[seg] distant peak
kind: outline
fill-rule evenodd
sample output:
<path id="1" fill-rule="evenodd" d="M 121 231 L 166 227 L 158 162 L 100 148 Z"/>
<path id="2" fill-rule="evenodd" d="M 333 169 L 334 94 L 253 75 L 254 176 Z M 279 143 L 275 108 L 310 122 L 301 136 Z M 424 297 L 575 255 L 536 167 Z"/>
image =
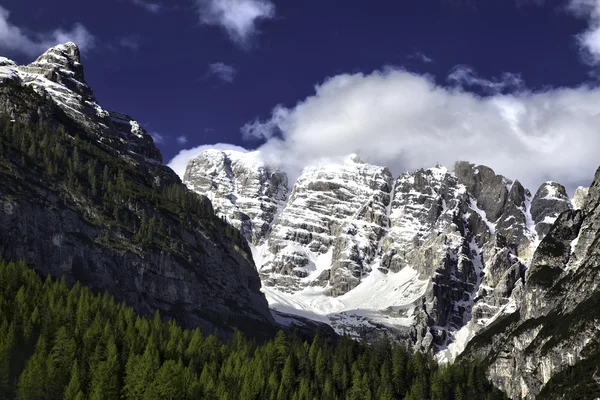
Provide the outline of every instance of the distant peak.
<path id="1" fill-rule="evenodd" d="M 14 61 L 9 59 L 5 57 L 1 57 L 0 55 L 0 66 L 17 66 L 17 65 Z"/>
<path id="2" fill-rule="evenodd" d="M 347 156 L 347 160 L 359 164 L 364 164 L 365 162 L 355 153 L 354 153 Z"/>
<path id="3" fill-rule="evenodd" d="M 40 60 L 46 60 L 49 58 L 53 58 L 55 63 L 67 63 L 80 64 L 81 60 L 79 47 L 73 42 L 66 42 L 68 43 L 60 44 L 56 45 L 50 48 L 39 57 L 34 63 L 38 63 Z M 60 59 L 64 56 L 64 60 Z"/>
<path id="4" fill-rule="evenodd" d="M 50 48 L 40 56 L 32 63 L 22 68 L 22 70 L 28 73 L 43 75 L 47 79 L 64 85 L 73 91 L 83 96 L 90 101 L 95 101 L 92 90 L 85 81 L 83 65 L 81 64 L 80 51 L 77 45 L 71 41 L 63 44 L 59 44 Z"/>

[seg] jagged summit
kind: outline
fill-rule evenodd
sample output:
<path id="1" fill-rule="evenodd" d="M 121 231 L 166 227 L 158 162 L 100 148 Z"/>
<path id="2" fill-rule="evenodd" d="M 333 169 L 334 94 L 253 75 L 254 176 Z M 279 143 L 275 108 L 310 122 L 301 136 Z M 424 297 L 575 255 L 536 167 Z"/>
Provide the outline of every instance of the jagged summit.
<path id="1" fill-rule="evenodd" d="M 514 311 L 512 292 L 522 286 L 524 273 L 536 247 L 547 232 L 546 225 L 572 203 L 563 201 L 564 189 L 553 183 L 544 184 L 534 196 L 518 182 L 497 174 L 491 168 L 462 161 L 457 163 L 452 171 L 442 166 L 407 172 L 394 179 L 388 168 L 363 162 L 354 155 L 316 161 L 307 166 L 289 191 L 279 169 L 266 167 L 255 154 L 208 150 L 189 162 L 184 181 L 192 189 L 211 198 L 218 213 L 240 226 L 254 246 L 253 253 L 271 307 L 282 312 L 299 314 L 328 323 L 341 332 L 347 331 L 355 335 L 374 334 L 384 329 L 425 349 L 450 347 L 449 358 L 463 349 L 466 341 L 498 315 Z"/>
<path id="2" fill-rule="evenodd" d="M 203 152 L 197 157 L 191 160 L 186 169 L 184 180 L 191 189 L 200 193 L 206 193 L 213 203 L 216 211 L 226 218 L 241 231 L 250 243 L 258 244 L 264 241 L 274 219 L 281 209 L 282 203 L 287 199 L 288 189 L 287 175 L 274 166 L 265 163 L 257 152 L 243 152 L 231 150 L 221 150 L 211 149 Z"/>
<path id="3" fill-rule="evenodd" d="M 35 91 L 56 104 L 66 114 L 83 128 L 98 136 L 98 140 L 111 145 L 126 155 L 154 162 L 162 163 L 162 156 L 150 136 L 135 120 L 124 114 L 108 110 L 99 105 L 93 94 L 93 90 L 86 82 L 84 76 L 84 68 L 81 62 L 79 49 L 76 44 L 69 42 L 50 48 L 29 65 L 21 66 L 6 58 L 0 58 L 0 83 L 10 82 L 19 86 L 31 87 Z M 35 121 L 39 116 L 30 115 L 31 119 Z M 11 90 L 8 86 L 3 90 Z"/>
<path id="4" fill-rule="evenodd" d="M 81 60 L 79 47 L 73 42 L 62 43 L 50 48 L 36 59 L 33 64 L 38 64 L 47 62 L 65 66 L 81 66 Z"/>

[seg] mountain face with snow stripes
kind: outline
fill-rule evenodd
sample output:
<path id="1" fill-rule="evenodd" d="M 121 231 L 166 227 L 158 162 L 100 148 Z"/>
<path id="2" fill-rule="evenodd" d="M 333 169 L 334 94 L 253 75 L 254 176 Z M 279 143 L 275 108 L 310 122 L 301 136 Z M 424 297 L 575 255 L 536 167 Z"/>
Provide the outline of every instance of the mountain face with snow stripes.
<path id="1" fill-rule="evenodd" d="M 222 336 L 232 336 L 235 328 L 259 341 L 272 337 L 278 328 L 264 295 L 260 290 L 260 279 L 252 261 L 251 249 L 240 239 L 234 230 L 215 215 L 209 199 L 191 194 L 174 171 L 162 164 L 162 157 L 151 136 L 132 118 L 124 114 L 108 110 L 99 105 L 85 79 L 78 47 L 71 42 L 51 48 L 29 65 L 20 66 L 6 58 L 0 56 L 0 113 L 3 133 L 0 138 L 0 253 L 5 260 L 23 260 L 44 276 L 64 277 L 68 283 L 80 282 L 99 292 L 107 291 L 117 299 L 133 306 L 142 315 L 157 311 L 176 320 L 182 326 L 199 329 L 205 334 L 211 334 L 217 329 Z M 18 137 L 22 146 L 14 146 Z"/>
<path id="2" fill-rule="evenodd" d="M 95 131 L 99 140 L 126 153 L 143 157 L 145 161 L 162 163 L 162 156 L 159 150 L 155 147 L 152 139 L 138 122 L 126 115 L 102 108 L 95 99 L 92 88 L 85 81 L 83 68 L 78 47 L 72 41 L 52 47 L 29 65 L 21 66 L 4 57 L 0 57 L 0 83 L 7 85 L 11 84 L 31 88 L 37 93 L 49 99 L 58 106 L 72 119 L 87 129 Z M 19 110 L 5 110 L 10 112 L 14 112 Z"/>
<path id="3" fill-rule="evenodd" d="M 496 317 L 516 311 L 512 293 L 522 290 L 525 272 L 535 249 L 560 213 L 574 207 L 564 187 L 554 182 L 546 182 L 533 195 L 519 183 L 496 174 L 488 167 L 458 162 L 452 172 L 441 166 L 404 173 L 395 179 L 387 168 L 366 163 L 354 155 L 335 161 L 320 161 L 306 167 L 289 191 L 285 172 L 262 162 L 259 153 L 207 150 L 189 162 L 184 181 L 188 187 L 212 199 L 216 212 L 239 227 L 252 247 L 254 259 L 263 283 L 263 288 L 272 309 L 328 323 L 339 332 L 364 337 L 378 337 L 384 332 L 424 350 L 434 349 L 442 359 L 451 359 L 461 352 L 469 339 Z"/>

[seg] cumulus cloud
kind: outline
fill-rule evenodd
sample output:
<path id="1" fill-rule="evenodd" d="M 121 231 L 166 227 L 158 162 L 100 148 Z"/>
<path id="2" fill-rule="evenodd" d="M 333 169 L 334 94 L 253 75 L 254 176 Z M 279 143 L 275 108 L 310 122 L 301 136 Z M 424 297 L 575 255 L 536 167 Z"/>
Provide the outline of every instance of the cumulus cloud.
<path id="1" fill-rule="evenodd" d="M 207 72 L 207 76 L 214 76 L 224 82 L 229 83 L 233 82 L 237 74 L 237 70 L 234 66 L 230 65 L 220 62 L 216 62 L 209 65 L 208 71 Z"/>
<path id="2" fill-rule="evenodd" d="M 569 0 L 567 9 L 577 16 L 588 19 L 588 29 L 576 36 L 580 46 L 584 60 L 590 64 L 600 64 L 600 0 Z"/>
<path id="3" fill-rule="evenodd" d="M 35 56 L 39 55 L 54 45 L 71 41 L 76 43 L 82 51 L 91 49 L 94 45 L 95 40 L 93 35 L 80 23 L 75 23 L 70 30 L 65 30 L 61 28 L 55 30 L 51 32 L 39 33 L 33 35 L 25 33 L 23 29 L 14 25 L 9 21 L 10 13 L 8 10 L 0 6 L 0 50 L 24 54 L 30 56 Z"/>
<path id="4" fill-rule="evenodd" d="M 229 150 L 241 151 L 242 152 L 247 152 L 247 150 L 242 147 L 237 146 L 229 144 L 219 143 L 211 145 L 204 145 L 193 148 L 180 151 L 168 164 L 168 165 L 182 180 L 184 175 L 188 162 L 202 153 L 202 151 L 210 149 Z"/>
<path id="5" fill-rule="evenodd" d="M 187 136 L 183 135 L 176 137 L 177 144 L 184 145 L 188 143 L 188 139 Z"/>
<path id="6" fill-rule="evenodd" d="M 250 122 L 243 130 L 247 138 L 254 137 L 267 141 L 259 150 L 268 161 L 279 162 L 294 180 L 304 166 L 320 158 L 338 157 L 355 153 L 368 162 L 389 166 L 395 174 L 440 163 L 451 168 L 458 159 L 487 165 L 512 179 L 519 179 L 533 191 L 545 180 L 557 180 L 572 189 L 579 184 L 588 184 L 600 162 L 596 153 L 600 145 L 600 114 L 597 107 L 600 102 L 600 89 L 585 86 L 537 92 L 524 90 L 511 94 L 494 93 L 488 96 L 479 96 L 458 86 L 445 87 L 438 84 L 430 77 L 399 70 L 389 69 L 368 74 L 338 75 L 317 86 L 315 94 L 291 108 L 275 107 L 271 120 Z"/>
<path id="7" fill-rule="evenodd" d="M 142 8 L 149 12 L 154 13 L 158 13 L 161 11 L 162 7 L 160 4 L 156 3 L 152 3 L 141 0 L 131 0 L 133 4 Z"/>
<path id="8" fill-rule="evenodd" d="M 259 21 L 275 17 L 275 5 L 269 0 L 196 0 L 197 7 L 200 17 L 201 23 L 209 25 L 219 26 L 225 30 L 233 42 L 243 47 L 248 46 L 249 41 L 256 32 L 256 26 Z"/>

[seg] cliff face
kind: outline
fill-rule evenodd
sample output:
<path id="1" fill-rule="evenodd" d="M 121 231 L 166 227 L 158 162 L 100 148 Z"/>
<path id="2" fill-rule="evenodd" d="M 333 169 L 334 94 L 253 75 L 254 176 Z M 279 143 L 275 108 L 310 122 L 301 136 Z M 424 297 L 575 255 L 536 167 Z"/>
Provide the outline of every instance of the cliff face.
<path id="1" fill-rule="evenodd" d="M 216 211 L 241 229 L 253 246 L 254 257 L 271 307 L 281 312 L 300 315 L 328 323 L 338 331 L 375 338 L 385 331 L 424 350 L 444 351 L 442 358 L 451 359 L 462 351 L 467 341 L 496 317 L 514 310 L 513 291 L 522 289 L 525 271 L 535 249 L 559 214 L 572 206 L 562 186 L 554 182 L 543 183 L 534 196 L 520 184 L 497 174 L 488 167 L 459 162 L 452 171 L 438 167 L 401 174 L 396 180 L 387 168 L 366 163 L 353 155 L 341 160 L 320 161 L 306 167 L 288 194 L 286 174 L 273 165 L 263 164 L 259 153 L 208 150 L 189 162 L 184 181 L 191 189 L 214 200 Z"/>
<path id="2" fill-rule="evenodd" d="M 566 210 L 558 217 L 537 249 L 525 277 L 525 286 L 513 296 L 518 308 L 515 313 L 499 318 L 468 345 L 464 356 L 485 359 L 490 379 L 513 398 L 593 398 L 598 394 L 597 367 L 600 357 L 599 329 L 600 311 L 600 211 L 600 170 L 598 170 L 589 191 L 581 190 L 577 200 L 580 210 Z"/>
<path id="3" fill-rule="evenodd" d="M 5 59 L 0 62 L 0 113 L 3 117 L 0 140 L 0 254 L 7 259 L 24 259 L 43 275 L 64 276 L 71 282 L 78 280 L 96 290 L 106 290 L 120 300 L 124 300 L 143 313 L 160 312 L 175 318 L 185 327 L 199 327 L 207 334 L 217 328 L 226 336 L 236 327 L 251 337 L 265 338 L 273 334 L 276 326 L 264 296 L 260 291 L 261 284 L 248 246 L 238 231 L 215 216 L 211 203 L 207 198 L 189 192 L 172 170 L 162 165 L 160 153 L 144 129 L 126 115 L 102 109 L 94 99 L 91 88 L 85 82 L 77 48 L 71 43 L 51 49 L 30 66 L 20 67 Z"/>

